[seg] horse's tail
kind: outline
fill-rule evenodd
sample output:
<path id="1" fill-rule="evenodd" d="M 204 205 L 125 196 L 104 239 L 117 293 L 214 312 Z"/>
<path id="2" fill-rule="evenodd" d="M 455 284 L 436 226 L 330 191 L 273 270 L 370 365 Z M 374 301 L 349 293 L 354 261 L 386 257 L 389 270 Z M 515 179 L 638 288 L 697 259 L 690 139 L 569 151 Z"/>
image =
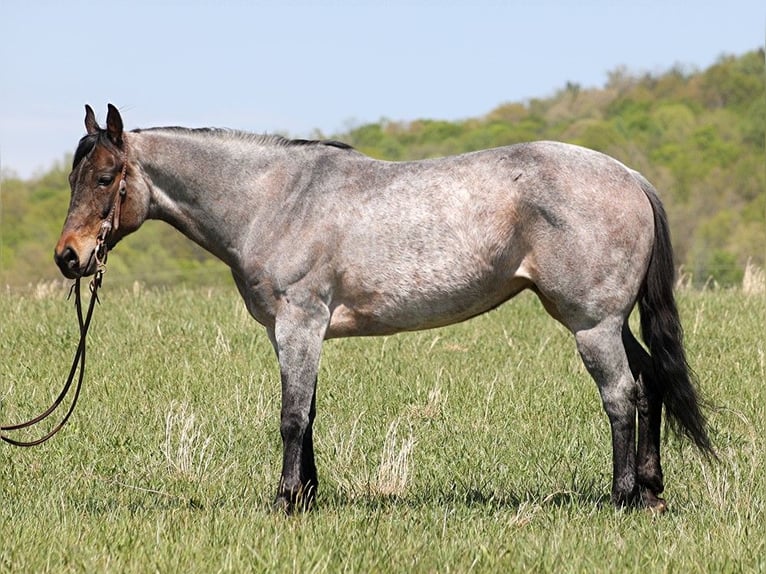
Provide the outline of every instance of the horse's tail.
<path id="1" fill-rule="evenodd" d="M 701 409 L 692 371 L 688 364 L 683 344 L 683 332 L 674 296 L 675 270 L 667 216 L 655 189 L 644 177 L 636 173 L 637 179 L 651 204 L 654 216 L 654 241 L 650 261 L 638 300 L 640 315 L 641 335 L 650 352 L 653 368 L 653 382 L 649 383 L 661 397 L 666 410 L 666 418 L 673 430 L 690 438 L 703 453 L 716 457 L 706 430 L 706 419 Z"/>

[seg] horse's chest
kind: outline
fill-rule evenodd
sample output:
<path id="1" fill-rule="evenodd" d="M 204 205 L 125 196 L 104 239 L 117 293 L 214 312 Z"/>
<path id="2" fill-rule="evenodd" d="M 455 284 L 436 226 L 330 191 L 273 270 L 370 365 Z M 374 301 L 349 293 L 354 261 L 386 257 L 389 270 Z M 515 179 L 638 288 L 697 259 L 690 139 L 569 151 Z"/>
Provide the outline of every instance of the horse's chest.
<path id="1" fill-rule="evenodd" d="M 259 323 L 267 327 L 273 326 L 275 321 L 275 314 L 271 305 L 266 304 L 264 301 L 256 297 L 245 297 L 245 303 L 248 311 L 253 318 Z"/>
<path id="2" fill-rule="evenodd" d="M 249 281 L 244 281 L 236 274 L 234 274 L 235 283 L 245 303 L 247 309 L 251 316 L 259 323 L 267 327 L 273 327 L 275 323 L 276 307 L 273 295 L 273 287 L 263 282 Z"/>

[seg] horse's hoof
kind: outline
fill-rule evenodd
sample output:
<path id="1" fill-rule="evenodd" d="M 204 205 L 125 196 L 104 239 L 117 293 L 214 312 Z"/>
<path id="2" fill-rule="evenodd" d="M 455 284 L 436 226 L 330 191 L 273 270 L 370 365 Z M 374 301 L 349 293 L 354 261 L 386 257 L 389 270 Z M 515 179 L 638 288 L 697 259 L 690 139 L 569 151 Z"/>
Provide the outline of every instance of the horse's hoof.
<path id="1" fill-rule="evenodd" d="M 660 515 L 665 513 L 668 509 L 667 504 L 665 500 L 661 498 L 657 498 L 654 504 L 647 506 L 648 511 L 653 515 Z"/>
<path id="2" fill-rule="evenodd" d="M 294 503 L 284 496 L 280 495 L 275 500 L 272 506 L 272 510 L 274 513 L 281 514 L 285 516 L 290 516 L 294 513 L 295 507 Z"/>
<path id="3" fill-rule="evenodd" d="M 668 509 L 666 501 L 664 499 L 657 496 L 653 493 L 649 491 L 642 491 L 641 498 L 642 505 L 652 516 L 664 514 Z"/>
<path id="4" fill-rule="evenodd" d="M 281 513 L 287 516 L 295 514 L 296 512 L 301 513 L 309 512 L 313 508 L 315 500 L 314 491 L 313 489 L 307 494 L 294 495 L 288 494 L 278 494 L 272 506 L 274 512 Z"/>

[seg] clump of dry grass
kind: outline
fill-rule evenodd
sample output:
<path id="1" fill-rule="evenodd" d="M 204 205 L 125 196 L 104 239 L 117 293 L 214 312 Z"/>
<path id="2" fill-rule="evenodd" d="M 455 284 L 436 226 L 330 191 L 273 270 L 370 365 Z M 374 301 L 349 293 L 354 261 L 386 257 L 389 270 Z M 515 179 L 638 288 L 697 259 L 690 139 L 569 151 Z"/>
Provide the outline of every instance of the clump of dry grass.
<path id="1" fill-rule="evenodd" d="M 675 290 L 687 290 L 692 289 L 693 285 L 693 276 L 691 272 L 686 271 L 684 265 L 680 265 L 678 269 L 676 277 Z"/>
<path id="2" fill-rule="evenodd" d="M 745 294 L 749 295 L 762 294 L 766 293 L 766 275 L 763 269 L 752 263 L 751 259 L 748 259 L 745 269 L 742 284 L 742 289 Z"/>
<path id="3" fill-rule="evenodd" d="M 408 417 L 414 419 L 420 419 L 429 420 L 434 419 L 440 416 L 446 402 L 447 393 L 443 392 L 440 386 L 436 384 L 428 393 L 427 398 L 424 404 L 410 404 L 406 411 Z"/>
<path id="4" fill-rule="evenodd" d="M 400 438 L 399 427 L 401 419 L 397 418 L 390 425 L 385 438 L 380 466 L 379 465 L 377 480 L 374 486 L 375 493 L 385 496 L 400 496 L 404 494 L 407 488 L 411 474 L 411 458 L 415 443 L 411 426 L 406 437 Z"/>
<path id="5" fill-rule="evenodd" d="M 61 297 L 62 293 L 66 293 L 67 285 L 64 280 L 53 280 L 49 281 L 43 281 L 36 284 L 33 290 L 33 298 L 36 300 L 41 300 Z"/>
<path id="6" fill-rule="evenodd" d="M 170 469 L 187 478 L 199 479 L 207 472 L 212 455 L 210 437 L 204 438 L 203 425 L 197 423 L 196 416 L 187 403 L 178 403 L 172 402 L 165 418 L 165 438 L 162 450 Z"/>

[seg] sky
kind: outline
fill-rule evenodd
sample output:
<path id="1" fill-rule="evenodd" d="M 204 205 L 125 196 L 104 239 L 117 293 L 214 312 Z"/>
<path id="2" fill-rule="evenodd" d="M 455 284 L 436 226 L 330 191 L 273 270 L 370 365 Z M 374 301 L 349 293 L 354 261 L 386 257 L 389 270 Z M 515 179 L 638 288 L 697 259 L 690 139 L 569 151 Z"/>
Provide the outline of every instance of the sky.
<path id="1" fill-rule="evenodd" d="M 608 72 L 624 67 L 634 73 L 660 73 L 676 65 L 702 70 L 725 54 L 737 55 L 763 46 L 766 35 L 766 4 L 763 0 L 691 1 L 673 0 L 517 0 L 411 0 L 237 0 L 131 0 L 127 2 L 71 0 L 0 0 L 0 170 L 26 179 L 43 172 L 72 153 L 84 131 L 84 104 L 90 103 L 103 123 L 108 102 L 120 108 L 126 128 L 178 125 L 189 127 L 223 127 L 300 137 L 340 134 L 353 126 L 382 120 L 409 121 L 423 118 L 457 120 L 483 116 L 501 104 L 551 96 L 569 81 L 588 88 L 604 86 Z"/>

